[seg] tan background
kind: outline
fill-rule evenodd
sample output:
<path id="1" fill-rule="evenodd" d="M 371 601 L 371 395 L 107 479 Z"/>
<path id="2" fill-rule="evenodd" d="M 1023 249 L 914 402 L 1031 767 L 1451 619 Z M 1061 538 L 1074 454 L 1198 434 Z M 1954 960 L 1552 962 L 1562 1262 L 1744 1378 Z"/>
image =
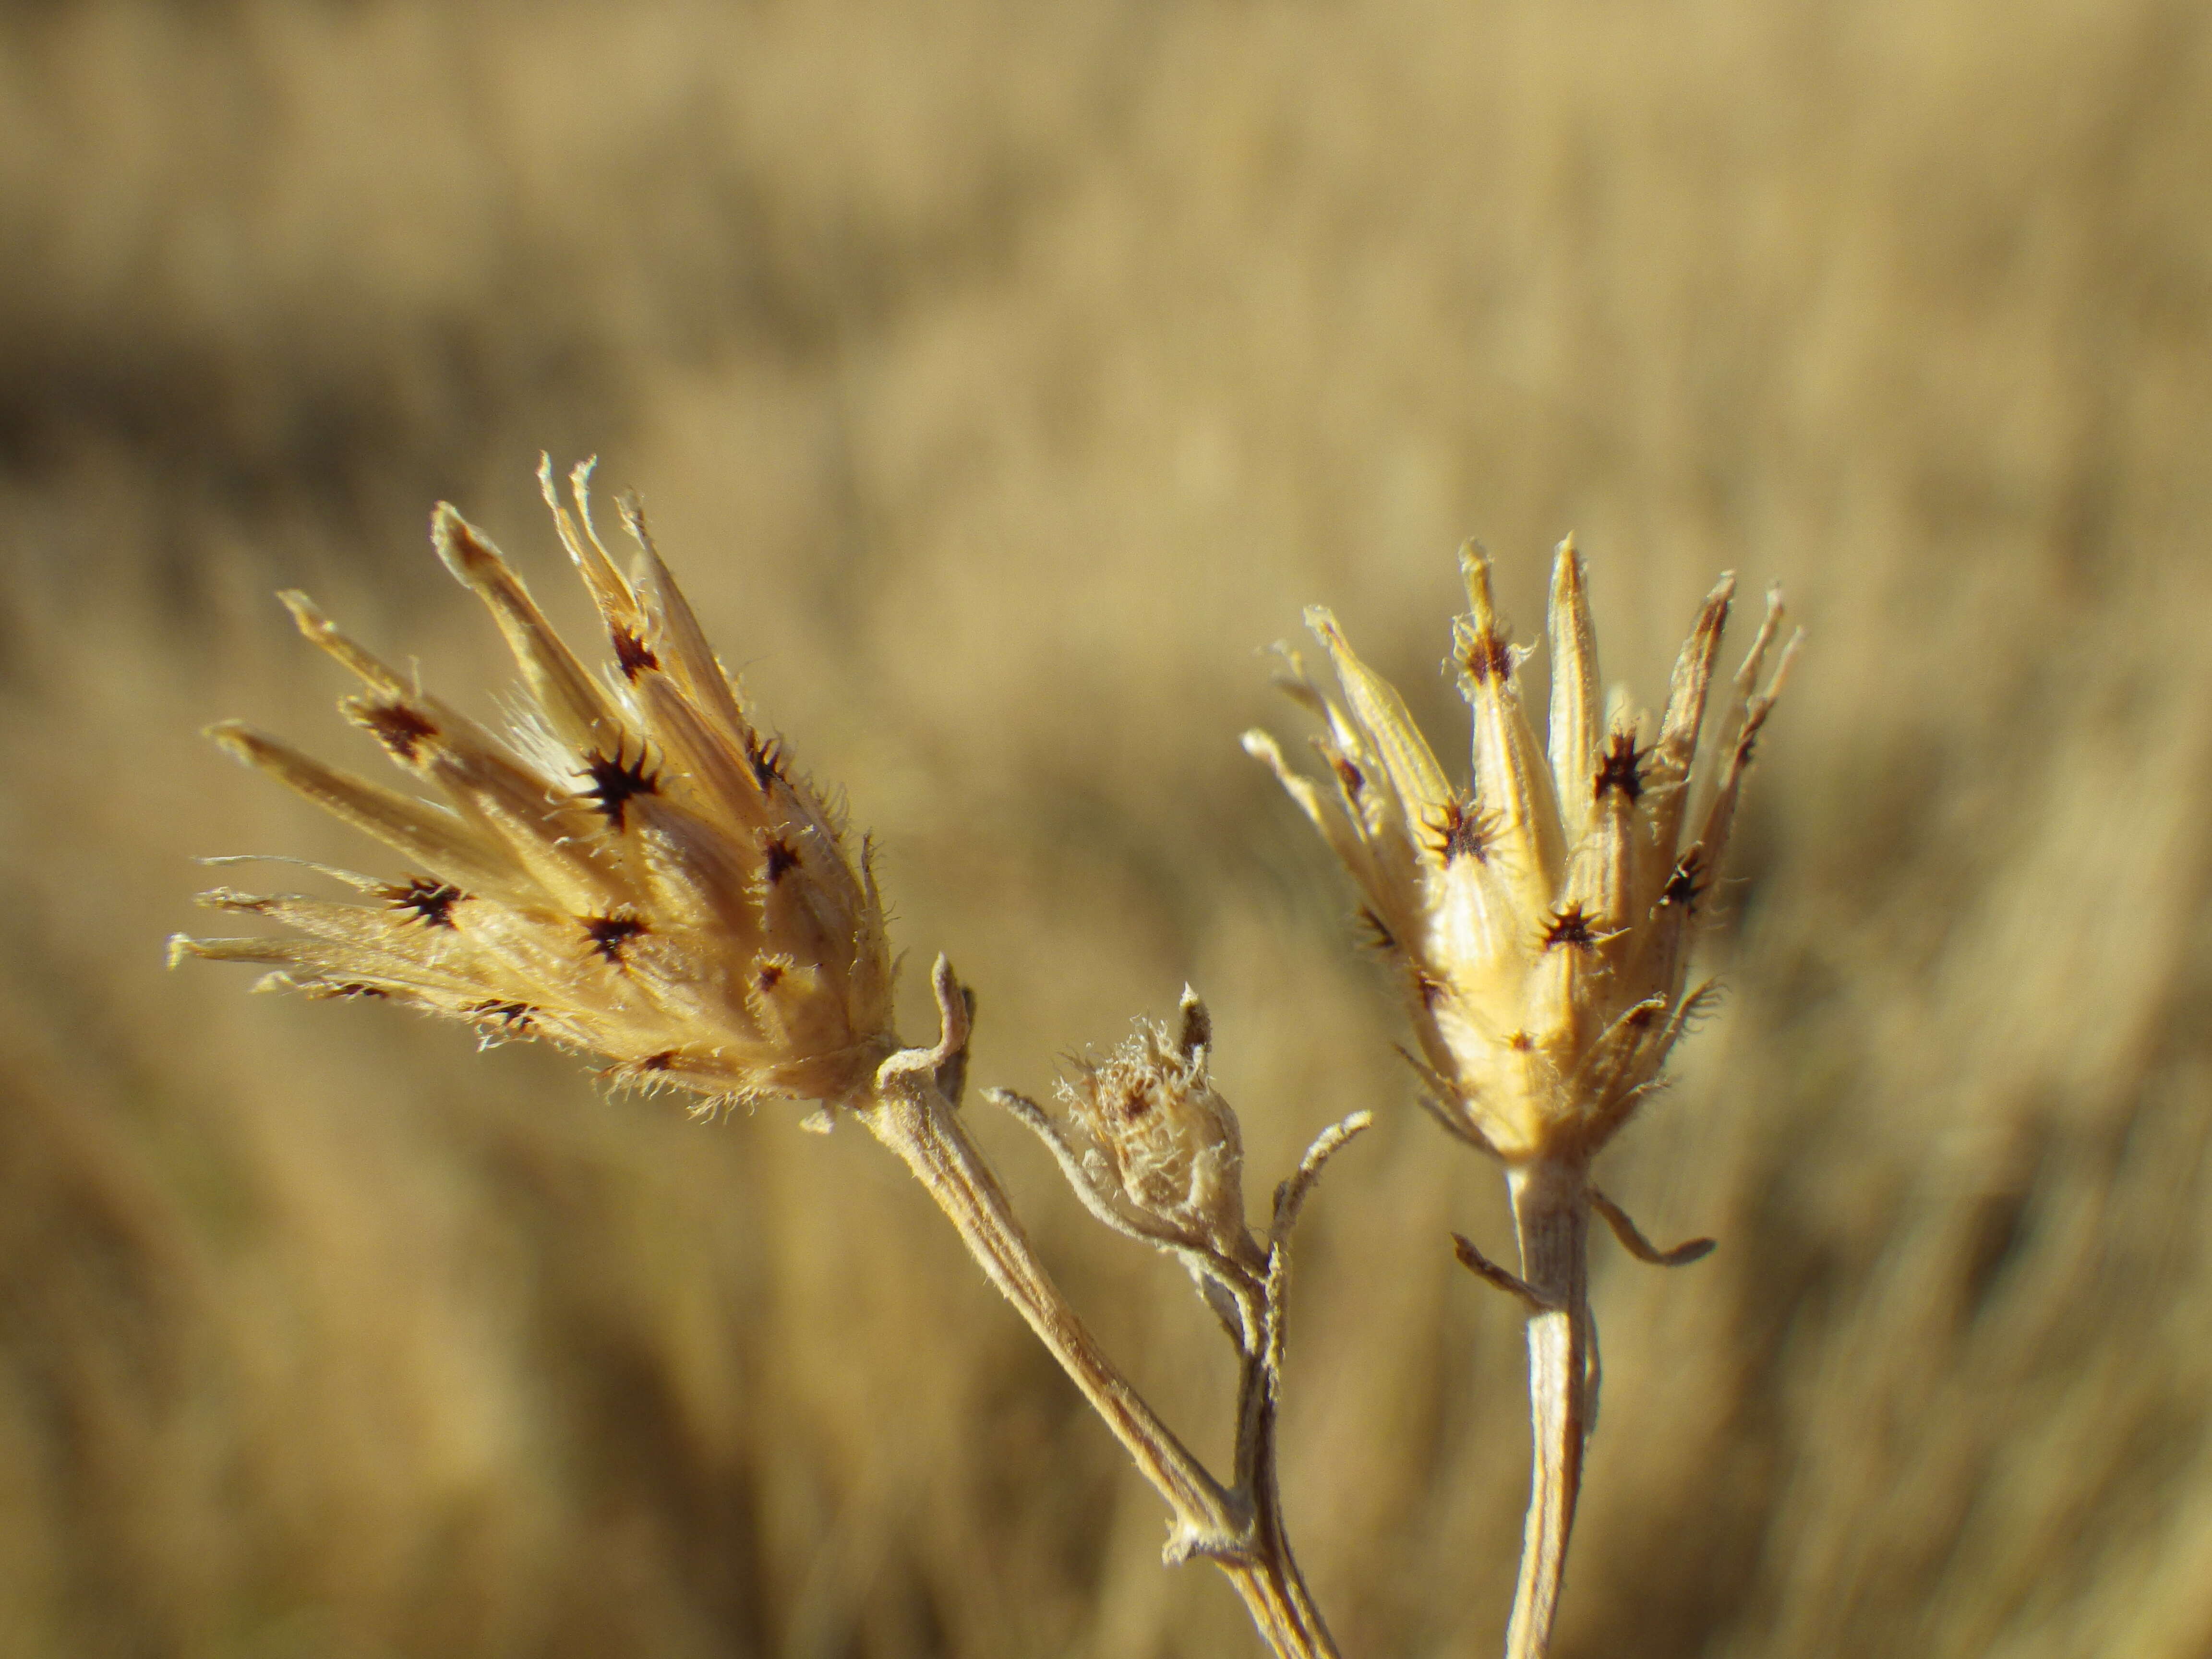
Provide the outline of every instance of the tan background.
<path id="1" fill-rule="evenodd" d="M 1217 1006 L 1224 1089 L 1244 1116 L 1257 1200 L 1323 1121 L 1376 1109 L 1310 1211 L 1293 1346 L 1286 1476 L 1295 1536 L 1350 1653 L 1493 1651 L 1509 1589 L 1526 1458 L 1516 1317 L 1450 1262 L 1447 1228 L 1506 1247 L 1498 1180 L 1417 1116 L 1382 978 L 1354 952 L 1346 887 L 1235 738 L 1255 720 L 1295 732 L 1256 653 L 1326 599 L 1449 749 L 1465 729 L 1439 661 L 1462 534 L 1491 545 L 1521 638 L 1537 633 L 1548 544 L 1571 527 L 1589 553 L 1607 668 L 1651 695 L 1712 572 L 1785 581 L 1814 643 L 1772 733 L 1707 956 L 1733 994 L 1602 1173 L 1656 1235 L 1717 1234 L 1711 1262 L 1663 1276 L 1598 1249 L 1609 1386 L 1567 1593 L 1565 1656 L 2193 1656 L 2212 1651 L 2212 13 L 2183 0 L 1525 0 L 1279 3 L 40 4 L 0 17 L 0 1653 L 81 1656 L 1219 1655 L 1255 1647 L 1215 1574 L 1158 1567 L 1163 1513 L 921 1199 L 864 1136 L 802 1137 L 783 1107 L 702 1127 L 665 1100 L 604 1099 L 580 1064 L 377 1010 L 247 998 L 243 974 L 160 967 L 208 852 L 377 856 L 194 739 L 232 714 L 374 767 L 327 706 L 340 687 L 267 597 L 293 584 L 479 712 L 512 674 L 423 542 L 431 501 L 458 500 L 579 623 L 529 476 L 541 446 L 641 490 L 715 636 L 799 756 L 881 837 L 916 1036 L 922 966 L 945 948 L 981 994 L 975 1079 L 1032 1089 L 1194 981 Z M 1097 1232 L 1008 1124 L 982 1122 L 1052 1261 L 1163 1409 L 1217 1452 L 1225 1433 L 1228 1356 L 1177 1273 Z"/>

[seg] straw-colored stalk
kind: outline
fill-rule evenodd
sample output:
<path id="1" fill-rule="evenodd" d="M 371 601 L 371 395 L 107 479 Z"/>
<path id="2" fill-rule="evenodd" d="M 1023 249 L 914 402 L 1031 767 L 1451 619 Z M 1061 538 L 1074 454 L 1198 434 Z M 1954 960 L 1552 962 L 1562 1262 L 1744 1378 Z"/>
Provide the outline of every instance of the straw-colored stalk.
<path id="1" fill-rule="evenodd" d="M 1474 719 L 1471 787 L 1450 784 L 1395 689 L 1362 664 L 1327 611 L 1309 611 L 1309 623 L 1330 654 L 1340 694 L 1323 690 L 1291 657 L 1284 688 L 1318 717 L 1330 793 L 1291 768 L 1272 738 L 1256 731 L 1245 738 L 1318 828 L 1359 886 L 1364 921 L 1397 972 L 1417 1039 L 1429 1111 L 1449 1133 L 1504 1164 L 1520 1250 L 1517 1275 L 1455 1237 L 1459 1259 L 1527 1308 L 1534 1459 L 1522 1558 L 1506 1645 L 1510 1659 L 1547 1652 L 1596 1400 L 1595 1338 L 1588 1299 L 1587 1234 L 1595 1211 L 1641 1261 L 1680 1266 L 1709 1252 L 1710 1240 L 1659 1251 L 1591 1182 L 1593 1158 L 1658 1085 L 1663 1063 L 1709 988 L 1688 984 L 1690 946 L 1706 892 L 1723 859 L 1750 755 L 1799 642 L 1793 635 L 1761 685 L 1784 622 L 1776 595 L 1706 746 L 1705 712 L 1734 586 L 1725 576 L 1705 602 L 1680 657 L 1656 736 L 1622 690 L 1602 696 L 1583 564 L 1570 539 L 1559 549 L 1549 606 L 1553 670 L 1548 746 L 1540 745 L 1522 710 L 1516 676 L 1527 653 L 1507 641 L 1492 607 L 1488 558 L 1471 546 L 1462 556 L 1471 612 L 1455 625 L 1454 668 Z"/>
<path id="2" fill-rule="evenodd" d="M 173 954 L 264 965 L 264 988 L 391 1000 L 472 1024 L 487 1041 L 540 1038 L 602 1057 L 614 1082 L 690 1091 L 702 1107 L 777 1097 L 820 1101 L 812 1127 L 852 1115 L 901 1158 L 1170 1507 L 1170 1561 L 1204 1556 L 1226 1573 L 1276 1653 L 1309 1659 L 1336 1651 L 1287 1544 L 1273 1471 L 1290 1231 L 1323 1162 L 1366 1123 L 1358 1115 L 1324 1132 L 1279 1190 L 1263 1237 L 1245 1225 L 1237 1120 L 1208 1082 L 1209 1021 L 1188 993 L 1177 1037 L 1148 1028 L 1131 1048 L 1069 1086 L 1074 1139 L 1030 1101 L 998 1097 L 1045 1139 L 1086 1206 L 1115 1230 L 1179 1257 L 1237 1346 L 1242 1378 L 1234 1468 L 1224 1482 L 1184 1447 L 1103 1352 L 1038 1260 L 1002 1188 L 958 1116 L 974 1001 L 941 957 L 933 974 L 941 1029 L 933 1046 L 906 1046 L 890 1028 L 892 959 L 866 842 L 854 854 L 837 811 L 791 764 L 732 687 L 631 503 L 623 506 L 639 556 L 626 575 L 601 542 L 588 512 L 588 465 L 572 473 L 568 501 L 540 474 L 558 532 L 605 625 L 612 666 L 595 675 L 559 639 L 499 552 L 448 506 L 434 514 L 433 538 L 448 568 L 489 605 L 523 672 L 526 697 L 515 730 L 502 741 L 339 633 L 302 595 L 284 596 L 301 630 L 363 683 L 341 706 L 440 800 L 384 789 L 234 723 L 214 729 L 217 742 L 401 854 L 414 868 L 396 880 L 316 868 L 356 894 L 353 901 L 215 890 L 204 903 L 287 924 L 289 935 L 173 941 Z"/>

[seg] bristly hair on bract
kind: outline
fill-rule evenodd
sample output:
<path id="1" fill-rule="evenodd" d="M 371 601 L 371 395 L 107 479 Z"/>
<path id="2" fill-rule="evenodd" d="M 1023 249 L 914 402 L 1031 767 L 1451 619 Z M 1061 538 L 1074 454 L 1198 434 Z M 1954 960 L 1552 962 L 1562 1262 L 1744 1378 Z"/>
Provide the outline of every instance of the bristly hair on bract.
<path id="1" fill-rule="evenodd" d="M 327 871 L 361 896 L 350 902 L 215 890 L 202 903 L 285 924 L 290 936 L 172 940 L 172 962 L 186 956 L 269 966 L 261 985 L 323 997 L 378 997 L 472 1024 L 488 1041 L 535 1037 L 605 1057 L 614 1081 L 684 1088 L 714 1103 L 783 1096 L 835 1104 L 857 1097 L 897 1042 L 891 1028 L 892 965 L 867 843 L 853 851 L 839 813 L 763 732 L 714 655 L 632 501 L 619 504 L 638 556 L 625 576 L 592 526 L 587 462 L 572 471 L 565 504 L 545 463 L 539 478 L 558 533 L 605 623 L 612 661 L 594 675 L 558 636 L 498 550 L 448 504 L 434 510 L 431 538 L 446 567 L 490 610 L 522 672 L 524 703 L 505 741 L 398 673 L 338 630 L 302 593 L 282 595 L 301 631 L 362 683 L 339 707 L 438 799 L 422 799 L 339 771 L 235 721 L 210 729 L 216 742 L 400 854 L 413 869 L 395 879 Z"/>
<path id="2" fill-rule="evenodd" d="M 1322 723 L 1316 739 L 1333 795 L 1291 767 L 1272 736 L 1255 730 L 1244 739 L 1322 832 L 1359 888 L 1362 918 L 1400 975 L 1436 1114 L 1455 1133 L 1510 1164 L 1550 1158 L 1584 1165 L 1645 1098 L 1703 994 L 1686 980 L 1698 904 L 1726 854 L 1746 769 L 1802 636 L 1780 646 L 1784 611 L 1776 593 L 1729 696 L 1717 732 L 1706 733 L 1705 716 L 1735 582 L 1724 575 L 1703 604 L 1680 653 L 1656 732 L 1623 690 L 1602 693 L 1583 562 L 1570 538 L 1557 550 L 1548 620 L 1553 665 L 1547 742 L 1540 744 L 1522 708 L 1516 675 L 1526 653 L 1507 641 L 1492 605 L 1489 559 L 1471 544 L 1462 556 L 1470 614 L 1455 622 L 1452 668 L 1474 716 L 1471 782 L 1451 784 L 1395 689 L 1360 661 L 1329 611 L 1315 607 L 1306 619 L 1330 656 L 1340 696 L 1310 680 L 1293 653 L 1282 686 Z"/>

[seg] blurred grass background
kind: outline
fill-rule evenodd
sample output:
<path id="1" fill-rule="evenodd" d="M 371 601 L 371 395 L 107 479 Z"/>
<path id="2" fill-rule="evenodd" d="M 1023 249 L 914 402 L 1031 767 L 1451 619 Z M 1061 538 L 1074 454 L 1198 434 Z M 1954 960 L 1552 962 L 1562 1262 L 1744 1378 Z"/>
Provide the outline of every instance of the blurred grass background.
<path id="1" fill-rule="evenodd" d="M 1814 639 L 1765 753 L 1707 958 L 1734 993 L 1601 1175 L 1656 1236 L 1717 1233 L 1717 1257 L 1665 1276 L 1598 1249 L 1608 1386 L 1567 1589 L 1565 1656 L 2195 1656 L 2212 1652 L 2212 14 L 2181 0 L 965 0 L 955 4 L 19 3 L 0 12 L 0 1652 L 33 1656 L 1215 1655 L 1256 1649 L 1215 1574 L 1158 1566 L 1163 1513 L 921 1198 L 863 1136 L 802 1137 L 782 1107 L 702 1127 L 665 1100 L 605 1099 L 579 1065 L 380 1011 L 246 998 L 241 975 L 160 967 L 208 853 L 378 857 L 195 739 L 231 714 L 373 767 L 268 593 L 305 586 L 357 633 L 480 713 L 510 670 L 423 543 L 428 504 L 449 495 L 507 544 L 560 617 L 580 622 L 530 477 L 541 447 L 638 489 L 720 645 L 799 756 L 880 837 L 918 1035 L 921 965 L 945 949 L 982 999 L 975 1080 L 1029 1089 L 1194 982 L 1216 1006 L 1224 1088 L 1244 1116 L 1256 1201 L 1324 1121 L 1377 1109 L 1310 1211 L 1292 1349 L 1285 1483 L 1301 1556 L 1350 1653 L 1491 1652 L 1509 1599 L 1527 1453 L 1518 1320 L 1450 1263 L 1448 1226 L 1507 1248 L 1498 1180 L 1418 1117 L 1385 984 L 1354 952 L 1341 880 L 1235 738 L 1251 722 L 1297 730 L 1255 653 L 1325 600 L 1448 747 L 1464 720 L 1438 674 L 1463 534 L 1492 546 L 1521 638 L 1539 631 L 1548 545 L 1571 527 L 1589 555 L 1607 670 L 1651 696 L 1714 570 L 1784 581 Z M 1008 1124 L 983 1122 L 1050 1260 L 1158 1405 L 1217 1454 L 1227 1436 L 1228 1358 L 1180 1276 L 1092 1226 Z"/>

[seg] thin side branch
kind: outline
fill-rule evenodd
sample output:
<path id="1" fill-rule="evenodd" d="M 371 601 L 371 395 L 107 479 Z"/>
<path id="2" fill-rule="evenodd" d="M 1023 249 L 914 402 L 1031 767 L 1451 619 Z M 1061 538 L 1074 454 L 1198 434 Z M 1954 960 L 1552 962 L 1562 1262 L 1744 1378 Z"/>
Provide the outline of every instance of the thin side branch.
<path id="1" fill-rule="evenodd" d="M 1358 1134 L 1371 1127 L 1372 1113 L 1361 1109 L 1324 1129 L 1310 1146 L 1295 1173 L 1276 1188 L 1270 1228 L 1271 1246 L 1285 1245 L 1303 1207 L 1327 1162 Z"/>
<path id="2" fill-rule="evenodd" d="M 1245 1345 L 1241 1358 L 1236 1474 L 1237 1490 L 1249 1501 L 1256 1553 L 1278 1564 L 1286 1593 L 1318 1651 L 1334 1652 L 1334 1642 L 1297 1566 L 1283 1518 L 1277 1468 L 1277 1434 L 1286 1336 L 1290 1241 L 1296 1222 L 1326 1163 L 1372 1122 L 1371 1115 L 1361 1110 L 1328 1127 L 1310 1144 L 1296 1172 L 1276 1189 L 1271 1221 L 1264 1287 L 1258 1300 L 1259 1341 Z"/>
<path id="3" fill-rule="evenodd" d="M 939 1045 L 895 1053 L 878 1071 L 873 1097 L 859 1109 L 872 1133 L 899 1155 L 953 1223 L 988 1278 L 1026 1320 L 1170 1504 L 1176 1523 L 1171 1551 L 1181 1555 L 1234 1553 L 1246 1519 L 1230 1495 L 1162 1422 L 1103 1353 L 1040 1263 L 999 1182 L 938 1087 L 938 1079 L 968 1039 L 967 1000 L 942 957 L 934 975 L 943 1026 Z"/>
<path id="4" fill-rule="evenodd" d="M 1201 1555 L 1212 1560 L 1231 1581 L 1260 1632 L 1279 1659 L 1337 1659 L 1337 1650 L 1282 1536 L 1273 1482 L 1273 1389 L 1265 1356 L 1279 1350 L 1278 1313 L 1263 1310 L 1247 1365 L 1247 1392 L 1256 1390 L 1264 1403 L 1239 1412 L 1263 1423 L 1254 1443 L 1267 1478 L 1225 1487 L 1189 1452 L 1105 1355 L 1038 1260 L 1000 1183 L 944 1092 L 944 1084 L 960 1077 L 973 1002 L 941 956 L 933 973 L 943 1029 L 935 1048 L 904 1049 L 884 1060 L 857 1113 L 879 1140 L 897 1153 L 951 1222 L 992 1283 L 1019 1312 L 1170 1507 L 1173 1522 L 1164 1557 L 1171 1563 Z"/>
<path id="5" fill-rule="evenodd" d="M 1440 1073 L 1403 1044 L 1397 1044 L 1395 1050 L 1415 1073 L 1425 1086 L 1415 1097 L 1417 1105 L 1450 1135 L 1489 1157 L 1498 1158 L 1497 1148 L 1468 1121 L 1445 1103 L 1452 1097 L 1452 1087 Z"/>
<path id="6" fill-rule="evenodd" d="M 1692 1239 L 1671 1249 L 1662 1249 L 1651 1243 L 1622 1208 L 1594 1186 L 1588 1190 L 1590 1206 L 1605 1219 L 1620 1243 L 1638 1260 L 1658 1267 L 1669 1267 L 1686 1266 L 1705 1258 L 1717 1248 L 1717 1241 L 1709 1237 Z"/>
<path id="7" fill-rule="evenodd" d="M 1482 1279 L 1520 1301 L 1531 1314 L 1540 1314 L 1559 1310 L 1524 1279 L 1488 1258 L 1469 1239 L 1455 1232 L 1452 1234 L 1456 1260 Z"/>

